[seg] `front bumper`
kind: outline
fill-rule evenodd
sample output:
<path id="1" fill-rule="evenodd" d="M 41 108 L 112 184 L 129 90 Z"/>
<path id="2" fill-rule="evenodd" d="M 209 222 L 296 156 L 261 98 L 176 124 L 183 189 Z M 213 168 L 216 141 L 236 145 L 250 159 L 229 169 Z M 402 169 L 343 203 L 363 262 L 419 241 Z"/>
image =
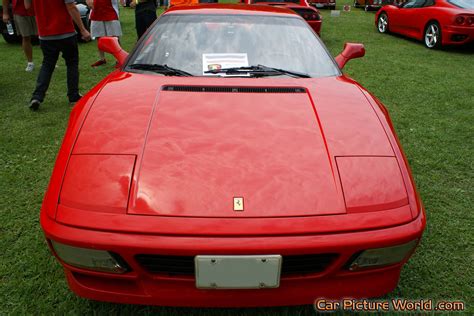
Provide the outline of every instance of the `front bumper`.
<path id="1" fill-rule="evenodd" d="M 453 26 L 449 25 L 444 27 L 442 30 L 442 37 L 443 45 L 461 45 L 469 43 L 474 41 L 474 26 Z"/>
<path id="2" fill-rule="evenodd" d="M 63 243 L 76 246 L 106 250 L 119 254 L 133 270 L 123 275 L 115 275 L 84 270 L 63 264 L 70 288 L 78 295 L 89 299 L 121 303 L 169 306 L 227 307 L 276 306 L 312 304 L 316 298 L 324 297 L 336 299 L 346 297 L 357 298 L 381 296 L 393 290 L 397 285 L 401 268 L 405 262 L 386 267 L 356 272 L 347 271 L 344 267 L 353 255 L 364 249 L 382 247 L 400 244 L 420 238 L 425 225 L 424 211 L 413 221 L 399 226 L 376 230 L 335 234 L 286 236 L 242 237 L 204 237 L 139 234 L 108 232 L 84 229 L 61 224 L 48 217 L 46 212 L 42 212 L 41 223 L 47 238 Z M 202 290 L 195 287 L 194 276 L 173 276 L 148 273 L 135 259 L 136 254 L 157 254 L 183 256 L 229 254 L 237 255 L 266 254 L 276 254 L 289 255 L 337 252 L 340 256 L 321 273 L 282 277 L 280 287 L 275 289 L 245 290 Z"/>

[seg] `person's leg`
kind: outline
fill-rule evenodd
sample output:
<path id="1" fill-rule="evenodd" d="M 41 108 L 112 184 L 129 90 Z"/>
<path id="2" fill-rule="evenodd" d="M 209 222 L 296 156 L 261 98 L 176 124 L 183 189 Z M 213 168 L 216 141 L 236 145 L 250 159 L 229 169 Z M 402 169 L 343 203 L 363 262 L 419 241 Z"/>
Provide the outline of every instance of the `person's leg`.
<path id="1" fill-rule="evenodd" d="M 98 48 L 98 50 L 99 60 L 90 65 L 92 66 L 90 67 L 97 67 L 106 64 L 107 62 L 106 63 L 105 53 Z M 100 38 L 97 38 L 97 40 L 98 42 Z"/>
<path id="2" fill-rule="evenodd" d="M 136 15 L 136 25 L 138 38 L 142 38 L 141 37 L 153 23 L 157 18 L 156 11 L 148 10 L 140 12 Z"/>
<path id="3" fill-rule="evenodd" d="M 61 47 L 62 52 L 62 56 L 65 60 L 67 68 L 67 80 L 68 92 L 67 94 L 70 102 L 73 103 L 77 102 L 81 97 L 79 93 L 79 71 L 78 67 L 79 61 L 79 55 L 77 41 L 77 36 L 72 36 L 72 37 L 62 40 Z"/>
<path id="4" fill-rule="evenodd" d="M 154 23 L 157 18 L 157 16 L 156 11 L 148 10 L 144 12 L 143 19 L 143 25 L 144 29 L 142 35 L 143 35 L 150 26 Z"/>
<path id="5" fill-rule="evenodd" d="M 34 71 L 34 66 L 32 58 L 32 54 L 31 35 L 35 35 L 37 31 L 36 30 L 36 25 L 32 21 L 32 17 L 26 16 L 14 15 L 14 19 L 16 27 L 18 33 L 22 38 L 22 48 L 28 62 L 27 66 L 25 70 L 29 72 Z"/>
<path id="6" fill-rule="evenodd" d="M 37 79 L 36 88 L 32 96 L 31 100 L 36 100 L 40 102 L 40 104 L 44 100 L 46 92 L 49 86 L 51 79 L 53 73 L 58 59 L 60 51 L 56 40 L 40 40 L 40 44 L 43 54 L 43 62 Z"/>
<path id="7" fill-rule="evenodd" d="M 107 22 L 106 27 L 107 32 L 108 36 L 114 37 L 118 39 L 119 45 L 121 45 L 121 42 L 120 37 L 123 35 L 121 25 L 119 20 L 113 20 L 115 21 L 111 21 Z M 114 68 L 119 68 L 119 64 L 116 60 Z"/>
<path id="8" fill-rule="evenodd" d="M 23 36 L 22 39 L 22 47 L 24 52 L 27 59 L 27 66 L 24 71 L 31 72 L 34 70 L 35 66 L 33 62 L 33 54 L 31 41 L 31 37 L 29 36 Z"/>
<path id="9" fill-rule="evenodd" d="M 28 62 L 30 63 L 33 62 L 33 54 L 31 41 L 31 37 L 29 36 L 25 36 L 23 37 L 22 38 L 22 46 L 23 50 Z"/>
<path id="10" fill-rule="evenodd" d="M 91 21 L 91 34 L 97 41 L 98 42 L 101 37 L 106 36 L 107 36 L 105 24 L 107 22 L 101 21 L 93 21 L 95 20 Z M 106 61 L 104 52 L 103 52 L 98 49 L 99 60 L 90 65 L 92 66 L 90 67 L 97 67 L 106 64 Z"/>
<path id="11" fill-rule="evenodd" d="M 143 22 L 143 12 L 135 12 L 135 22 L 137 34 L 137 38 L 140 39 L 143 34 L 146 30 L 146 28 Z"/>

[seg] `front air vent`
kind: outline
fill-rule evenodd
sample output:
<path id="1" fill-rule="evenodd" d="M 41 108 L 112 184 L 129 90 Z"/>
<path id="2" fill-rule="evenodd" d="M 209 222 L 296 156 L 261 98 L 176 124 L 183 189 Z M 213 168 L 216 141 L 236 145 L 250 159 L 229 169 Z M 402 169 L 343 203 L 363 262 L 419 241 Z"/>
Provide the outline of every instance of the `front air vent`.
<path id="1" fill-rule="evenodd" d="M 300 87 L 243 87 L 221 86 L 188 86 L 168 85 L 162 87 L 162 91 L 187 92 L 202 92 L 225 93 L 305 93 L 307 89 Z"/>
<path id="2" fill-rule="evenodd" d="M 194 260 L 194 256 L 173 256 L 165 255 L 143 254 L 135 255 L 137 261 L 143 269 L 153 274 L 163 274 L 173 276 L 190 276 L 195 274 Z M 316 254 L 287 256 L 283 256 L 281 271 L 282 277 L 289 276 L 311 274 L 323 272 L 325 270 L 338 258 L 338 254 L 334 253 L 325 253 L 323 254 Z"/>

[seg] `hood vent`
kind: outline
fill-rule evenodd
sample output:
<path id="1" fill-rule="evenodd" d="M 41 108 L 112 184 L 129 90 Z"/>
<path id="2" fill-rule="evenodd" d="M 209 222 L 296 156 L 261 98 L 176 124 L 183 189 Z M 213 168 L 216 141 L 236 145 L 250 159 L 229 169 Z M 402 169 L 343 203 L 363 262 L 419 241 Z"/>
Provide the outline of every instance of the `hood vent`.
<path id="1" fill-rule="evenodd" d="M 162 91 L 188 92 L 203 92 L 226 93 L 305 93 L 307 89 L 300 87 L 243 87 L 221 86 L 177 86 L 168 85 L 162 87 Z"/>

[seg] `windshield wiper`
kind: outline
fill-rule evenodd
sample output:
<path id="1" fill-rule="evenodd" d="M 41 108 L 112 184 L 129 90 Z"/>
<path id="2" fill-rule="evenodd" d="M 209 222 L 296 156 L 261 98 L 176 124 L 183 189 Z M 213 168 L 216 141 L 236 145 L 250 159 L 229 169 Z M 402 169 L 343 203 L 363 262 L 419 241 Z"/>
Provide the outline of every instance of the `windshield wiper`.
<path id="1" fill-rule="evenodd" d="M 148 64 L 136 63 L 138 64 L 134 64 L 127 66 L 131 69 L 150 71 L 157 73 L 163 74 L 167 76 L 193 76 L 193 75 L 185 71 L 175 68 L 169 66 L 165 64 L 162 65 L 158 64 Z"/>
<path id="2" fill-rule="evenodd" d="M 214 74 L 218 74 L 222 73 L 228 75 L 240 75 L 238 74 L 246 75 L 250 75 L 256 77 L 273 76 L 284 75 L 288 75 L 299 78 L 311 78 L 311 76 L 307 74 L 278 68 L 269 67 L 262 65 L 255 65 L 257 66 L 252 66 L 236 67 L 216 69 L 211 70 L 204 72 L 207 73 Z"/>

